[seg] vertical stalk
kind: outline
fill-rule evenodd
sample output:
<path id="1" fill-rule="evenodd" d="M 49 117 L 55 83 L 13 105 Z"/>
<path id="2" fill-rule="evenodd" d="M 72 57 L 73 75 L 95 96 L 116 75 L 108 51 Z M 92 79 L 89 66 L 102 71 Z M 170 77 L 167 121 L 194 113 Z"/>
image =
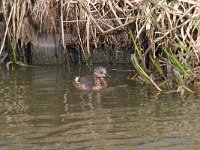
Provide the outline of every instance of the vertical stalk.
<path id="1" fill-rule="evenodd" d="M 13 5 L 10 12 L 8 20 L 5 20 L 6 24 L 6 29 L 4 33 L 4 37 L 1 45 L 0 52 L 0 56 L 3 50 L 6 38 L 9 27 L 9 22 L 10 24 L 11 17 L 13 13 L 14 7 L 14 5 Z M 3 2 L 3 8 L 5 5 L 3 0 Z M 4 10 L 3 14 L 4 12 L 4 17 L 6 15 Z"/>
<path id="2" fill-rule="evenodd" d="M 81 50 L 84 56 L 85 62 L 86 60 L 86 65 L 89 66 L 88 59 L 86 55 L 85 51 L 83 47 L 83 43 L 81 38 L 79 24 L 78 17 L 79 19 L 78 14 L 78 6 L 77 4 L 75 10 L 76 8 L 76 18 L 77 30 L 78 36 L 80 43 Z M 81 9 L 81 5 L 80 8 Z M 81 14 L 80 12 L 79 14 Z M 82 10 L 80 10 L 80 11 L 81 11 Z"/>
<path id="3" fill-rule="evenodd" d="M 90 18 L 88 15 L 87 18 L 88 16 L 86 26 L 87 37 L 86 35 L 87 39 L 87 49 L 89 57 L 90 55 Z"/>
<path id="4" fill-rule="evenodd" d="M 65 61 L 67 64 L 68 72 L 70 72 L 70 67 L 69 56 L 66 48 L 65 41 L 64 33 L 63 18 L 63 10 L 62 12 L 63 4 L 63 0 L 60 0 L 61 7 L 60 5 L 61 9 L 60 7 L 61 17 L 60 16 L 61 21 L 61 36 L 62 40 L 61 38 L 62 42 L 61 45 L 62 45 L 64 52 L 64 57 Z"/>

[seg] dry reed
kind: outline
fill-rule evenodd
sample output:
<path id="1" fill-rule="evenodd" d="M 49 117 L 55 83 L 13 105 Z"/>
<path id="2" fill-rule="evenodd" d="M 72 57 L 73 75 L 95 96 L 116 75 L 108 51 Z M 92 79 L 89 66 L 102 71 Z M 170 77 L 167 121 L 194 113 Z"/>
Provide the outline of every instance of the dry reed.
<path id="1" fill-rule="evenodd" d="M 65 47 L 66 43 L 73 44 L 76 42 L 81 44 L 81 48 L 85 58 L 86 59 L 91 56 L 91 45 L 97 46 L 102 43 L 119 43 L 123 45 L 130 44 L 131 46 L 131 39 L 129 35 L 129 30 L 132 30 L 137 44 L 141 49 L 143 59 L 148 53 L 154 61 L 159 55 L 164 56 L 164 50 L 168 49 L 179 58 L 178 59 L 181 65 L 184 61 L 188 61 L 193 69 L 199 65 L 200 41 L 200 19 L 200 0 L 161 0 L 163 1 L 155 0 L 146 1 L 144 0 L 57 0 L 53 1 L 45 0 L 11 0 L 7 1 L 3 1 L 3 10 L 5 26 L 5 31 L 2 43 L 1 42 L 0 56 L 2 53 L 6 37 L 7 37 L 14 46 L 20 38 L 22 44 L 27 44 L 25 43 L 35 37 L 30 34 L 31 33 L 37 35 L 39 33 L 45 34 L 60 33 L 61 44 Z M 159 62 L 168 63 L 164 57 Z M 147 42 L 148 47 L 144 49 L 142 45 Z M 122 39 L 112 35 L 119 33 L 118 36 L 122 36 Z M 124 38 L 121 33 L 128 35 Z M 74 40 L 70 39 L 75 36 Z"/>

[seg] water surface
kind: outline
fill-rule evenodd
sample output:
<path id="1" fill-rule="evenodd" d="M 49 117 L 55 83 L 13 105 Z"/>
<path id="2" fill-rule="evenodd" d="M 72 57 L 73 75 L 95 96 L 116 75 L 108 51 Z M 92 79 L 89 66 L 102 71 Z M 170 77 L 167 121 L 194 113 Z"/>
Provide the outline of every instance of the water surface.
<path id="1" fill-rule="evenodd" d="M 29 68 L 17 68 L 13 71 L 7 72 L 1 65 L 0 73 L 0 150 L 72 150 L 76 149 L 99 150 L 129 150 L 136 149 L 140 150 L 153 149 L 165 150 L 192 149 L 198 149 L 200 144 L 200 130 L 199 126 L 200 122 L 200 99 L 194 94 L 186 94 L 182 96 L 176 93 L 163 94 L 156 91 L 151 87 L 131 84 L 126 79 L 128 72 L 121 72 L 109 70 L 114 68 L 121 69 L 125 69 L 130 68 L 125 66 L 107 66 L 108 71 L 112 78 L 108 80 L 110 88 L 97 92 L 81 92 L 77 90 L 72 86 L 71 82 L 76 75 L 80 75 L 91 72 L 84 68 L 72 67 L 70 74 L 63 67 L 45 66 L 41 66 Z"/>

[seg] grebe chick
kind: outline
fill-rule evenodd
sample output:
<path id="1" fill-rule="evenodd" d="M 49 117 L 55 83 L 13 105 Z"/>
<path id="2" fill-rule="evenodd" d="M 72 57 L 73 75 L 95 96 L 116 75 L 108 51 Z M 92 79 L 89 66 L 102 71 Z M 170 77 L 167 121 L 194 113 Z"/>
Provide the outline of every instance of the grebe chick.
<path id="1" fill-rule="evenodd" d="M 77 89 L 82 90 L 100 90 L 107 87 L 108 86 L 106 80 L 105 81 L 104 77 L 108 76 L 107 73 L 106 68 L 105 68 L 101 66 L 100 66 L 96 68 L 95 68 L 93 73 L 94 74 L 90 76 L 76 77 L 75 78 L 73 82 L 73 84 Z"/>

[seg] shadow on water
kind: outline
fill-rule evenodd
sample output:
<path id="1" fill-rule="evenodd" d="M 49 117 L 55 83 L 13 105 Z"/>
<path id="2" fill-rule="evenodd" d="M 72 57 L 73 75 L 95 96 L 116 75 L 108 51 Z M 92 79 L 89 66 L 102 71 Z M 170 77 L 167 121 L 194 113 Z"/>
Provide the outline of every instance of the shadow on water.
<path id="1" fill-rule="evenodd" d="M 50 149 L 113 149 L 117 150 L 126 149 L 137 149 L 141 150 L 152 149 L 159 149 L 163 150 L 170 149 L 191 149 L 198 148 L 200 143 L 199 129 L 200 117 L 200 108 L 199 99 L 196 95 L 188 93 L 181 97 L 178 93 L 163 94 L 158 93 L 150 87 L 141 85 L 139 86 L 131 85 L 125 80 L 128 73 L 112 71 L 110 69 L 116 67 L 126 68 L 123 66 L 108 66 L 108 71 L 112 78 L 108 80 L 110 87 L 104 90 L 97 92 L 82 92 L 78 91 L 72 86 L 71 82 L 75 76 L 90 72 L 83 68 L 80 70 L 76 67 L 72 68 L 72 73 L 67 74 L 65 69 L 61 67 L 45 66 L 39 66 L 32 68 L 18 68 L 14 71 L 6 72 L 2 67 L 0 70 L 0 118 L 0 150 L 10 150 L 14 149 L 27 150 Z"/>

